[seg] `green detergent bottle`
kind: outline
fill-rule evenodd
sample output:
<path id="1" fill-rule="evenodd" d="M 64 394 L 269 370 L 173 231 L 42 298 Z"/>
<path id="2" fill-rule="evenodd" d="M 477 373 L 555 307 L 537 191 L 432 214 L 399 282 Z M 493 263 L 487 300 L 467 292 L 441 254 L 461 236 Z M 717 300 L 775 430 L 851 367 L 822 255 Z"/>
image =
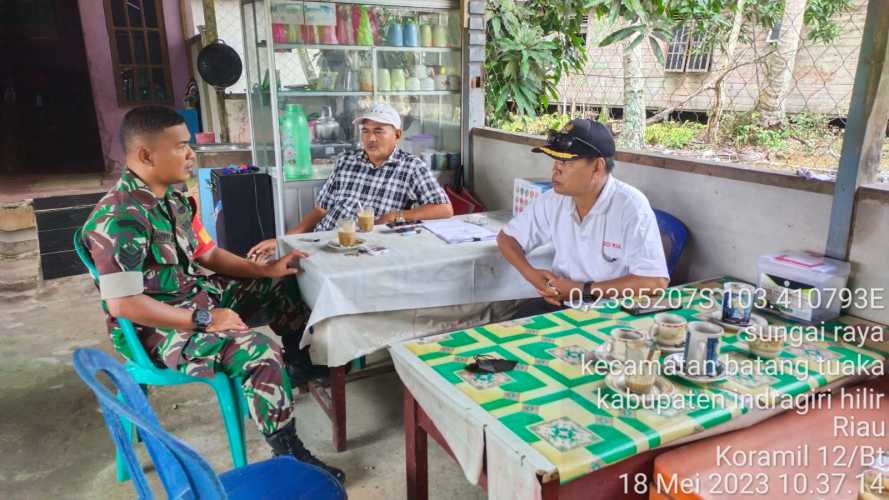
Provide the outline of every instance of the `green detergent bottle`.
<path id="1" fill-rule="evenodd" d="M 280 127 L 284 176 L 287 180 L 312 178 L 313 170 L 311 161 L 309 132 L 307 118 L 299 104 L 287 104 L 285 111 L 280 119 Z"/>

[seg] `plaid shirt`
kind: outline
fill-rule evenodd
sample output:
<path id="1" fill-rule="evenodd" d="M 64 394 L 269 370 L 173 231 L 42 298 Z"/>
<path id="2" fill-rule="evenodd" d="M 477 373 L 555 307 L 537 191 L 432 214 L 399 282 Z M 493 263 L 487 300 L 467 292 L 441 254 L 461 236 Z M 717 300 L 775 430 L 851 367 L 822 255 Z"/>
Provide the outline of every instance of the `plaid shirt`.
<path id="1" fill-rule="evenodd" d="M 376 216 L 400 209 L 409 209 L 416 205 L 443 204 L 449 203 L 449 199 L 422 159 L 396 148 L 388 159 L 379 167 L 375 167 L 369 160 L 363 150 L 343 155 L 338 159 L 333 173 L 325 183 L 318 194 L 315 205 L 327 210 L 326 214 L 313 230 L 318 231 L 334 230 L 336 221 L 342 218 L 357 218 L 359 201 L 363 207 L 373 207 Z"/>

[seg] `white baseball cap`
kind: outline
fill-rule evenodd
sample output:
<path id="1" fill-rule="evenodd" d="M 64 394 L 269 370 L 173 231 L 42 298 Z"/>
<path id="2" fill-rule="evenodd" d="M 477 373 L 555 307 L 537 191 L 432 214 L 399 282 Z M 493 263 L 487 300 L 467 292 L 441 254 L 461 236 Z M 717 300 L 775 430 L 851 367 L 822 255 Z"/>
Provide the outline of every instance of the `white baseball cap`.
<path id="1" fill-rule="evenodd" d="M 402 121 L 400 116 L 396 110 L 390 105 L 386 103 L 375 103 L 370 109 L 363 112 L 360 116 L 353 120 L 353 124 L 359 124 L 365 120 L 369 120 L 380 123 L 388 124 L 400 130 L 402 126 Z"/>

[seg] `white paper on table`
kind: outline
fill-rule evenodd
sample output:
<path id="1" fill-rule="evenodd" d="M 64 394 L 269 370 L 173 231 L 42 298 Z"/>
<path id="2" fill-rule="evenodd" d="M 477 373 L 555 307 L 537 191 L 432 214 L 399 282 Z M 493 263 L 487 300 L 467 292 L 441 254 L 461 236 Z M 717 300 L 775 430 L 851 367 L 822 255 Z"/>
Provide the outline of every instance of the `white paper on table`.
<path id="1" fill-rule="evenodd" d="M 468 223 L 462 220 L 456 219 L 429 221 L 422 224 L 425 228 L 449 244 L 491 240 L 496 238 L 496 233 L 485 227 Z"/>

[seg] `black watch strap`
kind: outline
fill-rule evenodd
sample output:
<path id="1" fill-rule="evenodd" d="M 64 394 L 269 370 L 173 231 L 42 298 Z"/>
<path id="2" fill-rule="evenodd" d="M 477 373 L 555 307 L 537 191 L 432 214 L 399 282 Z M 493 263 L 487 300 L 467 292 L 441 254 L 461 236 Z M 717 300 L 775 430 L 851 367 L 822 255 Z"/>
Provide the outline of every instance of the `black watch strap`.
<path id="1" fill-rule="evenodd" d="M 582 292 L 582 300 L 585 302 L 593 302 L 599 298 L 600 293 L 593 293 L 594 282 L 591 281 L 583 284 Z"/>
<path id="2" fill-rule="evenodd" d="M 192 322 L 193 322 L 195 331 L 200 332 L 206 332 L 208 328 L 212 322 L 212 316 L 209 310 L 205 309 L 198 308 L 193 311 L 192 316 Z"/>

